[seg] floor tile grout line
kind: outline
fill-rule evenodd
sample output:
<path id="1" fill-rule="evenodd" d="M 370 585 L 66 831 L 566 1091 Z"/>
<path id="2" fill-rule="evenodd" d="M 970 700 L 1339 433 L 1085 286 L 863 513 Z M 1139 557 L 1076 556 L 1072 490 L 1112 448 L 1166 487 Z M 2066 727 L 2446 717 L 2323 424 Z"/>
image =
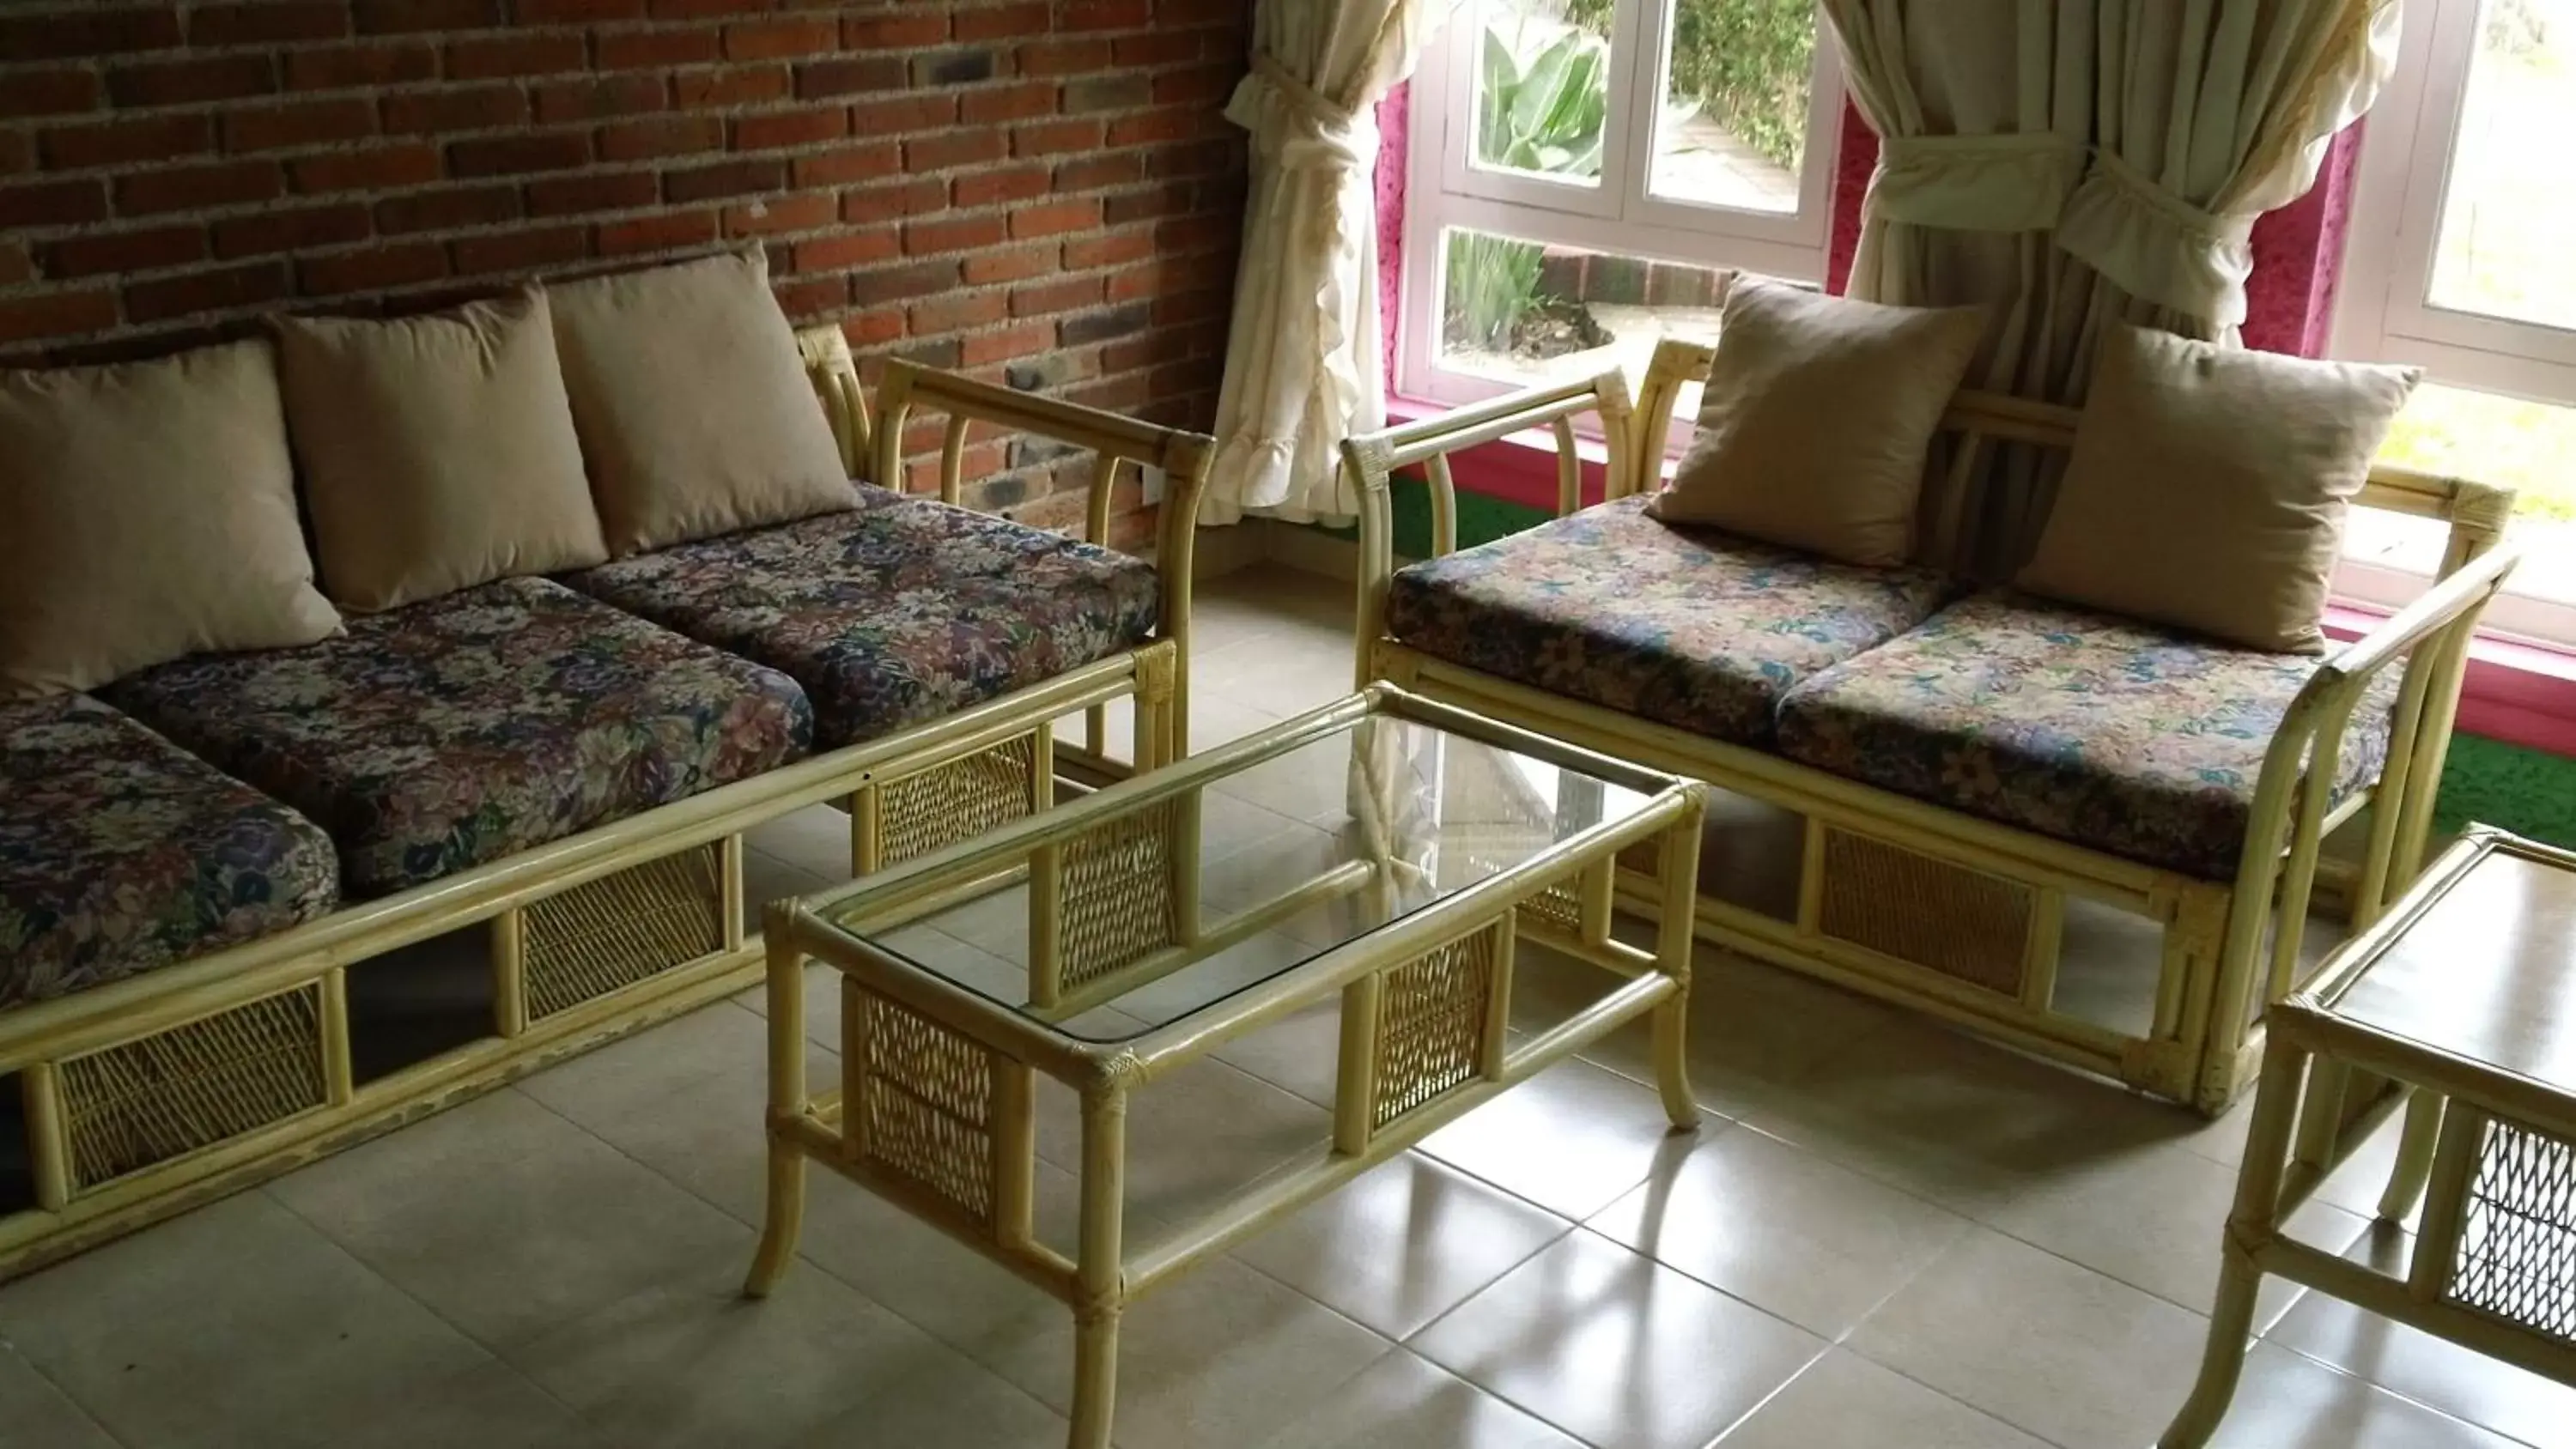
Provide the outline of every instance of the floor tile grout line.
<path id="1" fill-rule="evenodd" d="M 2369 1390 L 2383 1393 L 2443 1420 L 2459 1424 L 2527 1449 L 2540 1449 L 2533 1442 L 2491 1425 L 2468 1418 L 2400 1391 L 2392 1387 L 2321 1358 L 2293 1344 L 2260 1334 L 2253 1342 L 2269 1345 L 2291 1354 L 2340 1378 L 2357 1382 Z"/>
<path id="2" fill-rule="evenodd" d="M 60 1382 L 40 1364 L 18 1349 L 15 1343 L 4 1336 L 0 1336 L 0 1350 L 15 1358 L 48 1387 L 84 1422 L 88 1424 L 104 1439 L 121 1449 L 139 1449 L 131 1441 L 117 1434 L 64 1384 Z M 5 1291 L 5 1285 L 0 1285 L 0 1291 Z"/>

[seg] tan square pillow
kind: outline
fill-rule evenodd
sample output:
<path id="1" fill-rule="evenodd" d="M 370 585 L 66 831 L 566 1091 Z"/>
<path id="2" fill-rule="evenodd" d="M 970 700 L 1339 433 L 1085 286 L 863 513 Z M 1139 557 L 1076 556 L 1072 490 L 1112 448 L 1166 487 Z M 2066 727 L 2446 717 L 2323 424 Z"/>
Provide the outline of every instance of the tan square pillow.
<path id="1" fill-rule="evenodd" d="M 609 549 L 618 556 L 852 507 L 854 500 L 831 430 L 805 377 L 793 331 L 768 286 L 765 260 L 755 251 L 564 284 L 550 289 L 564 374 Z"/>
<path id="2" fill-rule="evenodd" d="M 2034 593 L 2271 652 L 2322 652 L 2321 621 L 2349 501 L 2363 485 L 2373 456 L 2421 374 L 2417 369 L 2315 361 L 2194 341 L 2159 331 L 2120 326 L 2105 342 L 2056 502 L 2036 551 L 2015 582 Z"/>
<path id="3" fill-rule="evenodd" d="M 1648 506 L 1653 516 L 1672 523 L 1703 524 L 1869 567 L 1905 564 L 1913 549 L 1916 511 L 1929 443 L 1985 332 L 1981 308 L 1916 309 L 1847 300 L 1757 278 L 1739 277 L 1729 290 L 1695 436 L 1669 485 Z"/>
<path id="4" fill-rule="evenodd" d="M 310 643 L 339 631 L 339 616 L 316 589 L 296 510 L 293 474 L 271 347 L 254 340 L 142 363 L 41 371 L 0 371 L 0 697 L 30 697 L 93 688 L 142 668 L 198 652 L 277 648 Z"/>
<path id="5" fill-rule="evenodd" d="M 387 321 L 275 318 L 290 430 L 303 474 L 324 586 L 334 600 L 351 610 L 380 611 L 506 577 L 592 566 L 608 557 L 588 489 L 543 295 L 529 288 L 505 299 L 473 303 L 451 312 Z"/>

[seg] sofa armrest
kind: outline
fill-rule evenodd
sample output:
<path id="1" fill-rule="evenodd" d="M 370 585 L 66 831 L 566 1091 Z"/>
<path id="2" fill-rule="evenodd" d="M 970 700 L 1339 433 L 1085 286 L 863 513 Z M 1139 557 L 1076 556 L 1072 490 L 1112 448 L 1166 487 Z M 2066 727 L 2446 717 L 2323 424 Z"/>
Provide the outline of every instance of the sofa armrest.
<path id="1" fill-rule="evenodd" d="M 802 329 L 795 334 L 806 375 L 831 427 L 846 476 L 855 479 L 867 479 L 870 456 L 870 431 L 868 411 L 855 361 L 844 335 L 836 324 Z"/>

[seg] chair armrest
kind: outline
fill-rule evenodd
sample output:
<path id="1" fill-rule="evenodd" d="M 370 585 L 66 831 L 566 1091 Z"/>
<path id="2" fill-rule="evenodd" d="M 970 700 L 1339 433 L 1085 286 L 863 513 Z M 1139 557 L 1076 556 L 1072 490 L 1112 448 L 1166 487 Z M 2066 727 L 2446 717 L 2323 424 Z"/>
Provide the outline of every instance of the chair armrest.
<path id="1" fill-rule="evenodd" d="M 870 455 L 870 430 L 868 412 L 856 365 L 845 336 L 836 324 L 802 329 L 795 334 L 804 370 L 831 427 L 846 477 L 866 479 Z"/>
<path id="2" fill-rule="evenodd" d="M 2504 580 L 2522 559 L 2520 547 L 2506 542 L 2471 559 L 2440 580 L 2416 600 L 2331 657 L 2326 667 L 2344 677 L 2365 677 L 2408 653 L 2428 635 L 2475 614 L 2500 589 Z"/>

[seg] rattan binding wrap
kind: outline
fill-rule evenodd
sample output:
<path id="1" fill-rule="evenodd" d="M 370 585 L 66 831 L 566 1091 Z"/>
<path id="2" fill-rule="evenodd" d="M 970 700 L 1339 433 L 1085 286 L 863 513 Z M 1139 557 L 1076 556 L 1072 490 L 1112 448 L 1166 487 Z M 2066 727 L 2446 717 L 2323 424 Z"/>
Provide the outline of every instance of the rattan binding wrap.
<path id="1" fill-rule="evenodd" d="M 2469 1194 L 2449 1296 L 2458 1305 L 2508 1321 L 2569 1346 L 2576 1346 L 2576 1144 L 2505 1122 L 2492 1122 Z"/>
<path id="2" fill-rule="evenodd" d="M 858 1156 L 925 1188 L 976 1223 L 990 1225 L 993 1214 L 993 1068 L 988 1053 L 965 1038 L 845 977 L 843 989 L 855 1003 L 859 1040 L 845 1045 L 863 1066 L 859 1101 L 845 1105 L 845 1132 Z"/>
<path id="3" fill-rule="evenodd" d="M 2033 913 L 2032 892 L 2018 883 L 1862 835 L 1826 827 L 1824 851 L 1824 879 L 1818 928 L 1821 934 L 1919 965 L 2000 994 L 2017 997 L 2022 987 Z"/>
<path id="4" fill-rule="evenodd" d="M 328 1091 L 321 1041 L 321 987 L 317 982 L 61 1063 L 72 1190 L 84 1191 L 152 1164 L 164 1162 L 327 1103 Z"/>
<path id="5" fill-rule="evenodd" d="M 725 948 L 719 845 L 709 844 L 649 861 L 527 905 L 523 918 L 525 987 L 530 1020 L 542 1019 Z"/>
<path id="6" fill-rule="evenodd" d="M 999 745 L 880 785 L 882 833 L 880 866 L 891 866 L 975 836 L 1033 813 L 1037 806 L 1037 740 L 1034 734 L 1015 737 Z"/>
<path id="7" fill-rule="evenodd" d="M 1381 1026 L 1374 1075 L 1373 1125 L 1381 1128 L 1474 1078 L 1478 1072 L 1483 1032 L 1490 1003 L 1499 927 L 1486 927 L 1388 970 L 1382 975 Z"/>
<path id="8" fill-rule="evenodd" d="M 1067 991 L 1098 980 L 1153 953 L 1175 945 L 1179 938 L 1178 904 L 1173 893 L 1173 839 L 1179 825 L 1179 801 L 1171 800 L 1110 818 L 1062 847 L 1061 934 L 1062 987 Z"/>

